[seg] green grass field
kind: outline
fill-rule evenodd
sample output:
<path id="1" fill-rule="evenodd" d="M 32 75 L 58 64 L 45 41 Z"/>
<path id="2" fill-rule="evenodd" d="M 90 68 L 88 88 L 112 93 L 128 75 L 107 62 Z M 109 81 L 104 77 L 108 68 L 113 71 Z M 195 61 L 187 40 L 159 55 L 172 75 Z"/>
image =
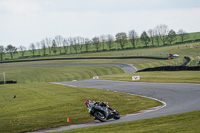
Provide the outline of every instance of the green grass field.
<path id="1" fill-rule="evenodd" d="M 0 72 L 6 72 L 6 80 L 17 80 L 19 84 L 9 85 L 0 85 L 0 132 L 6 133 L 9 132 L 21 132 L 57 126 L 68 125 L 69 123 L 66 123 L 66 118 L 70 117 L 70 124 L 81 123 L 91 121 L 92 119 L 88 114 L 83 101 L 87 99 L 108 101 L 111 107 L 115 108 L 122 114 L 131 113 L 146 108 L 160 105 L 159 102 L 122 93 L 88 88 L 74 88 L 67 86 L 56 85 L 48 82 L 53 82 L 90 79 L 94 76 L 99 75 L 100 79 L 111 80 L 131 81 L 131 77 L 139 75 L 142 79 L 138 82 L 162 82 L 195 83 L 200 83 L 200 72 L 198 71 L 157 72 L 142 72 L 131 74 L 125 74 L 122 69 L 112 66 L 45 66 L 46 64 L 65 63 L 123 63 L 135 65 L 140 70 L 145 68 L 169 65 L 181 65 L 184 61 L 184 56 L 188 56 L 192 59 L 188 66 L 196 66 L 196 61 L 200 59 L 200 43 L 192 43 L 188 44 L 183 44 L 165 47 L 161 47 L 141 49 L 100 52 L 65 55 L 46 57 L 41 58 L 63 58 L 86 57 L 115 57 L 138 56 L 165 57 L 167 53 L 180 55 L 180 57 L 172 60 L 144 59 L 101 59 L 79 60 L 64 60 L 44 61 L 0 64 Z M 163 128 L 168 132 L 189 132 L 189 128 L 193 132 L 197 131 L 200 128 L 194 123 L 199 121 L 194 117 L 194 121 L 188 117 L 193 118 L 195 114 L 199 113 L 198 111 L 186 114 L 186 118 L 181 115 L 165 116 L 163 117 L 137 121 L 130 124 L 125 123 L 125 128 L 130 127 L 126 132 L 131 132 L 134 127 L 136 127 L 136 132 L 161 132 Z M 65 132 L 79 132 L 81 131 L 88 132 L 90 128 L 85 128 L 83 129 L 71 130 Z M 113 132 L 119 131 L 119 129 L 123 129 L 118 124 Z M 111 131 L 112 128 L 107 125 L 104 131 Z M 124 104 L 119 105 L 115 99 L 120 99 Z M 171 123 L 176 125 L 173 130 L 169 129 Z M 183 126 L 190 124 L 192 125 L 188 128 Z M 17 95 L 17 98 L 13 99 L 13 95 Z M 166 119 L 166 123 L 162 123 L 164 118 Z M 151 121 L 155 122 L 153 127 Z M 143 125 L 148 128 L 143 129 Z M 0 75 L 0 80 L 3 78 Z M 81 115 L 82 111 L 84 115 Z"/>
<path id="2" fill-rule="evenodd" d="M 134 121 L 121 123 L 104 125 L 100 126 L 91 127 L 87 127 L 78 129 L 75 129 L 58 132 L 56 133 L 92 133 L 96 132 L 101 133 L 146 133 L 198 133 L 200 130 L 200 124 L 199 126 L 200 120 L 200 111 L 194 111 L 192 112 L 182 113 L 178 114 L 165 116 L 147 119 Z"/>
<path id="3" fill-rule="evenodd" d="M 90 79 L 92 76 L 99 75 L 110 75 L 115 74 L 124 73 L 122 69 L 117 67 L 111 66 L 47 66 L 43 65 L 37 66 L 32 66 L 36 63 L 26 62 L 28 63 L 23 63 L 1 64 L 0 69 L 2 72 L 6 72 L 6 80 L 15 80 L 19 83 L 13 84 L 0 85 L 0 132 L 4 133 L 13 132 L 21 132 L 28 131 L 45 128 L 60 126 L 69 124 L 66 121 L 68 116 L 70 119 L 70 124 L 80 123 L 88 122 L 94 119 L 88 115 L 88 111 L 83 102 L 88 99 L 103 101 L 108 101 L 111 107 L 115 108 L 122 114 L 132 113 L 137 111 L 143 109 L 154 106 L 158 106 L 162 104 L 156 101 L 140 97 L 127 94 L 104 90 L 88 88 L 69 87 L 69 86 L 58 85 L 50 83 L 51 82 L 65 81 Z M 18 97 L 13 98 L 14 94 Z M 119 102 L 121 103 L 119 106 Z"/>
<path id="4" fill-rule="evenodd" d="M 116 109 L 122 114 L 132 113 L 139 110 L 150 107 L 160 105 L 160 103 L 156 101 L 127 94 L 110 91 L 88 88 L 77 88 L 66 86 L 59 85 L 48 83 L 33 83 L 29 84 L 3 85 L 0 86 L 0 123 L 0 132 L 4 133 L 11 132 L 21 132 L 57 126 L 68 125 L 67 121 L 67 117 L 71 118 L 70 119 L 70 124 L 89 122 L 94 118 L 89 116 L 88 111 L 84 103 L 86 99 L 105 101 L 108 101 L 112 107 Z M 16 94 L 16 98 L 12 97 Z"/>

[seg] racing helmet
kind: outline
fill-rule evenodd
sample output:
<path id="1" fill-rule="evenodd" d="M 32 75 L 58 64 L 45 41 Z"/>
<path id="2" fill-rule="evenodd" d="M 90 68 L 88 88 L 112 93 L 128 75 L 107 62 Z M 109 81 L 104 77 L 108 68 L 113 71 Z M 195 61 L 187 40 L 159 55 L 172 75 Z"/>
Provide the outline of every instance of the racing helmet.
<path id="1" fill-rule="evenodd" d="M 91 101 L 90 100 L 86 100 L 85 103 L 86 105 L 90 103 Z"/>

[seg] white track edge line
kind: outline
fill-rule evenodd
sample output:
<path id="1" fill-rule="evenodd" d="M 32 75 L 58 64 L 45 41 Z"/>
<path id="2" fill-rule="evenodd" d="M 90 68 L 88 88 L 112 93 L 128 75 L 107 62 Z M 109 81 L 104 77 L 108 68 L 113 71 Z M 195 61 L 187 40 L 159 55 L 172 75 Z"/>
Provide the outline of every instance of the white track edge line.
<path id="1" fill-rule="evenodd" d="M 77 87 L 77 86 L 65 84 L 58 83 L 54 82 L 50 82 L 50 83 L 60 85 L 73 87 Z"/>

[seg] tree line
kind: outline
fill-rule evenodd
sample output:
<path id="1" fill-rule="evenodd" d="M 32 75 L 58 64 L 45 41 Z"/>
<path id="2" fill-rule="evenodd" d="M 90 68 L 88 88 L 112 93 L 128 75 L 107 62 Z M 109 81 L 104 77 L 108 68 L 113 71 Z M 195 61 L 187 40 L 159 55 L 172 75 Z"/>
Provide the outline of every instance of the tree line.
<path id="1" fill-rule="evenodd" d="M 98 36 L 96 36 L 91 39 L 78 36 L 76 37 L 71 37 L 65 38 L 59 35 L 54 37 L 55 38 L 45 38 L 40 41 L 33 43 L 31 43 L 27 49 L 25 46 L 19 46 L 18 48 L 12 45 L 8 45 L 5 49 L 1 44 L 0 47 L 0 58 L 3 62 L 3 58 L 6 53 L 10 54 L 11 59 L 13 59 L 13 55 L 18 52 L 19 53 L 21 53 L 21 57 L 23 58 L 26 52 L 31 52 L 31 53 L 34 58 L 36 52 L 37 50 L 38 55 L 41 56 L 46 56 L 48 51 L 49 55 L 66 54 L 72 53 L 74 50 L 76 54 L 78 51 L 83 52 L 88 52 L 91 45 L 93 45 L 93 46 L 97 52 L 101 50 L 105 50 L 106 44 L 109 51 L 110 50 L 111 50 L 114 44 L 118 44 L 122 50 L 123 49 L 124 49 L 127 44 L 131 42 L 132 48 L 136 48 L 140 41 L 144 44 L 144 47 L 148 47 L 148 45 L 156 46 L 154 45 L 157 44 L 157 46 L 164 45 L 173 44 L 178 38 L 183 42 L 189 37 L 187 32 L 186 32 L 182 29 L 181 29 L 176 33 L 173 29 L 169 30 L 167 25 L 164 24 L 158 25 L 154 28 L 147 31 L 143 31 L 141 35 L 139 36 L 135 30 L 129 30 L 128 34 L 124 32 L 120 32 L 115 35 L 115 38 L 114 36 L 110 34 Z"/>

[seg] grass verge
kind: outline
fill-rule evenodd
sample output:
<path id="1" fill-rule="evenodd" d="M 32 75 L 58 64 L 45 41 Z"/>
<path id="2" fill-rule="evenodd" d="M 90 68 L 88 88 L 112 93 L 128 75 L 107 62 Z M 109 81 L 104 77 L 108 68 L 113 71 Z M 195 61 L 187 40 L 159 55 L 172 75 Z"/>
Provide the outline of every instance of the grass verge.
<path id="1" fill-rule="evenodd" d="M 67 117 L 71 118 L 70 119 L 70 124 L 82 123 L 93 120 L 93 118 L 89 116 L 87 109 L 84 102 L 87 99 L 103 101 L 108 101 L 110 106 L 116 109 L 122 114 L 132 113 L 145 108 L 162 105 L 157 101 L 149 99 L 118 92 L 97 89 L 72 87 L 47 83 L 33 83 L 31 84 L 25 84 L 5 85 L 1 85 L 0 88 L 0 132 L 4 133 L 15 132 L 22 132 L 39 129 L 59 126 L 68 125 L 67 121 Z M 16 98 L 12 97 L 16 94 Z"/>
<path id="2" fill-rule="evenodd" d="M 199 126 L 200 120 L 200 112 L 199 110 L 197 111 L 190 112 L 178 114 L 165 116 L 155 118 L 140 120 L 128 122 L 113 124 L 105 125 L 101 126 L 89 127 L 77 129 L 68 130 L 60 132 L 58 133 L 81 133 L 85 132 L 90 133 L 96 132 L 101 133 L 146 133 L 198 133 L 200 130 L 200 124 Z"/>

